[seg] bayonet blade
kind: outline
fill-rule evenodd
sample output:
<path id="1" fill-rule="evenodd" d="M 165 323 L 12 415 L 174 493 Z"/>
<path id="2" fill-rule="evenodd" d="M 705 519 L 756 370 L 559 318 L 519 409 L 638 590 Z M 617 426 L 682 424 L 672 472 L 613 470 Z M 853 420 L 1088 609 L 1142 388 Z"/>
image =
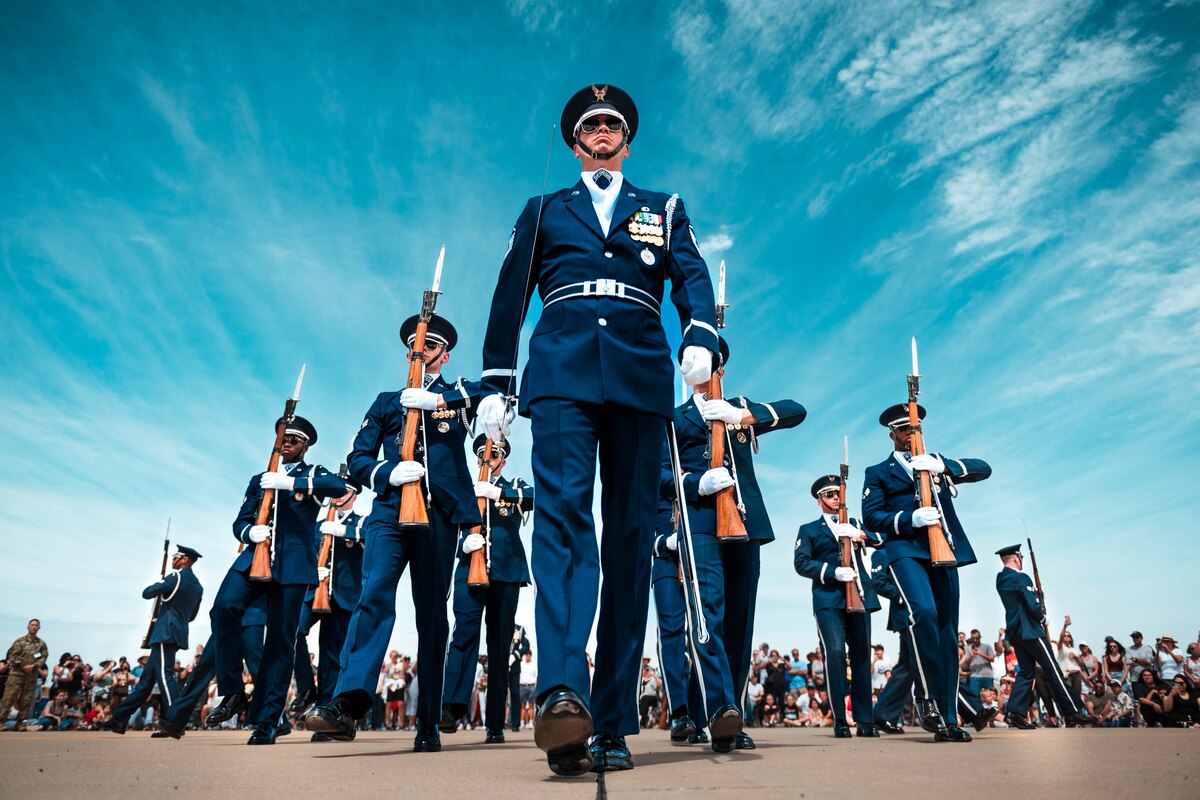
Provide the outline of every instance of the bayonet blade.
<path id="1" fill-rule="evenodd" d="M 300 396 L 301 388 L 305 373 L 306 367 L 306 363 L 303 364 L 298 377 L 292 397 L 292 401 L 298 402 Z"/>

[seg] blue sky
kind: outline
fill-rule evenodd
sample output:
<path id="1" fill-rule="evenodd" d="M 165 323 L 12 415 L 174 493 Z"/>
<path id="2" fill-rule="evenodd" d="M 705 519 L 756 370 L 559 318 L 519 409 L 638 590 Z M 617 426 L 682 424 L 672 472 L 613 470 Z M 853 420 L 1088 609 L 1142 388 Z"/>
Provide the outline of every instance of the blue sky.
<path id="1" fill-rule="evenodd" d="M 729 393 L 800 400 L 811 412 L 801 428 L 763 438 L 758 470 L 779 541 L 765 549 L 756 638 L 809 650 L 816 642 L 807 583 L 790 568 L 793 532 L 816 513 L 806 487 L 840 461 L 842 435 L 850 436 L 854 491 L 865 468 L 890 452 L 877 412 L 904 397 L 910 335 L 920 339 L 930 447 L 991 462 L 995 477 L 962 490 L 959 513 L 980 553 L 1034 535 L 1053 618 L 1071 612 L 1080 639 L 1141 630 L 1192 640 L 1196 618 L 1187 590 L 1200 567 L 1196 502 L 1200 303 L 1200 19 L 1195 2 L 1118 3 L 1036 0 L 956 4 L 737 2 L 555 4 L 515 0 L 458 7 L 425 4 L 9 3 L 0 14 L 0 144 L 6 176 L 0 188 L 0 395 L 6 579 L 0 583 L 0 629 L 15 638 L 35 614 L 51 647 L 96 659 L 134 652 L 149 610 L 138 594 L 157 569 L 162 530 L 171 516 L 175 539 L 205 553 L 198 570 L 210 601 L 237 547 L 228 531 L 248 476 L 265 466 L 273 422 L 302 362 L 309 366 L 300 409 L 322 433 L 311 459 L 335 468 L 374 395 L 404 380 L 398 323 L 417 309 L 441 243 L 448 244 L 442 311 L 463 335 L 447 371 L 475 377 L 493 280 L 523 199 L 539 192 L 552 127 L 567 95 L 589 82 L 614 82 L 636 97 L 643 123 L 625 172 L 634 184 L 683 194 L 711 269 L 729 260 Z M 991 558 L 963 572 L 962 622 L 993 634 L 1002 622 Z M 573 183 L 578 168 L 554 133 L 550 187 Z M 410 653 L 416 644 L 405 580 L 394 643 Z M 528 429 L 520 422 L 510 471 L 528 476 Z M 205 614 L 192 627 L 196 642 L 208 635 Z M 531 592 L 519 615 L 531 623 Z"/>

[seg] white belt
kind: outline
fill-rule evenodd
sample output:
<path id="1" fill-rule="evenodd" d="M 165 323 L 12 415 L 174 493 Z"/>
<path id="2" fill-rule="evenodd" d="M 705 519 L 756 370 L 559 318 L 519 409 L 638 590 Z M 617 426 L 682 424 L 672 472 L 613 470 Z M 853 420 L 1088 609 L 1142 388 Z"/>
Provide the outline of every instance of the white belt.
<path id="1" fill-rule="evenodd" d="M 545 295 L 543 309 L 555 303 L 565 300 L 583 297 L 610 297 L 627 300 L 641 304 L 660 315 L 660 304 L 651 294 L 641 289 L 613 279 L 598 279 L 570 284 L 556 288 Z"/>

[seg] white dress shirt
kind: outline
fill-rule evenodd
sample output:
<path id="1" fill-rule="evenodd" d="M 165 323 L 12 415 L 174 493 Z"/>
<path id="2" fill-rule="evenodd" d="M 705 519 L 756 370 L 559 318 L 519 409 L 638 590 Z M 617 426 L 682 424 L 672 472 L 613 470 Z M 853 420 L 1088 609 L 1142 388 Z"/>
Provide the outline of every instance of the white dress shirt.
<path id="1" fill-rule="evenodd" d="M 582 178 L 590 193 L 594 209 L 600 223 L 603 234 L 607 237 L 611 223 L 617 199 L 623 183 L 623 174 L 618 171 L 605 170 L 611 175 L 611 181 L 606 189 L 601 189 L 596 185 L 593 178 L 595 171 L 582 171 Z"/>

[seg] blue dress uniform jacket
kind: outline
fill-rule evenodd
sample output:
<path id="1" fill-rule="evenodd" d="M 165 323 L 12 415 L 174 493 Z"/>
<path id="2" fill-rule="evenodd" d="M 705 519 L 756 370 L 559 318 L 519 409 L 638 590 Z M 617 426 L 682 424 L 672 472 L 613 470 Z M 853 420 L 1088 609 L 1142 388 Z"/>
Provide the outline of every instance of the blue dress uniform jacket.
<path id="1" fill-rule="evenodd" d="M 422 411 L 424 436 L 418 436 L 415 460 L 425 463 L 427 472 L 421 486 L 427 487 L 435 503 L 448 515 L 451 522 L 458 526 L 477 525 L 480 521 L 463 443 L 480 397 L 480 384 L 459 379 L 453 384 L 446 382 L 439 373 L 426 388 L 430 391 L 441 395 L 447 407 L 443 412 Z M 400 443 L 406 411 L 400 401 L 401 391 L 380 393 L 368 411 L 348 457 L 348 466 L 353 478 L 377 493 L 369 520 L 384 519 L 395 522 L 398 517 L 401 491 L 389 483 L 391 472 L 400 462 Z"/>
<path id="2" fill-rule="evenodd" d="M 546 194 L 538 226 L 539 196 L 529 199 L 513 230 L 494 294 L 483 354 L 483 382 L 486 393 L 515 394 L 515 357 L 519 334 L 535 285 L 544 304 L 542 313 L 530 340 L 528 362 L 519 393 L 521 414 L 528 415 L 530 404 L 544 398 L 621 405 L 669 418 L 674 398 L 674 365 L 659 314 L 667 278 L 672 282 L 671 297 L 683 325 L 683 343 L 718 352 L 713 290 L 707 267 L 697 248 L 683 201 L 678 196 L 638 189 L 625 179 L 616 203 L 608 235 L 604 236 L 587 187 L 581 179 L 574 187 Z M 664 245 L 634 241 L 627 227 L 631 217 L 643 209 L 664 218 Z"/>
<path id="3" fill-rule="evenodd" d="M 865 473 L 862 506 L 864 523 L 868 529 L 884 535 L 886 548 L 893 558 L 914 558 L 928 562 L 930 557 L 926 530 L 912 527 L 912 514 L 919 506 L 914 479 L 893 453 L 885 461 L 867 468 Z M 935 505 L 942 511 L 944 528 L 959 567 L 975 563 L 977 559 L 955 511 L 950 482 L 957 484 L 981 481 L 991 476 L 991 467 L 981 459 L 953 459 L 941 455 L 947 470 L 945 474 L 935 476 L 932 485 L 936 494 Z"/>
<path id="4" fill-rule="evenodd" d="M 1026 573 L 1006 567 L 996 576 L 996 587 L 1006 612 L 1006 634 L 1010 640 L 1032 640 L 1042 638 L 1044 633 L 1041 623 L 1045 616 L 1045 612 L 1039 601 L 1033 581 Z"/>
<path id="5" fill-rule="evenodd" d="M 751 540 L 763 543 L 774 540 L 774 534 L 755 475 L 752 457 L 753 438 L 772 431 L 795 427 L 803 422 L 808 413 L 802 405 L 792 400 L 758 403 L 742 397 L 726 398 L 734 406 L 748 409 L 757 421 L 748 429 L 737 429 L 727 426 L 727 465 L 732 457 L 732 472 L 737 473 L 739 500 L 744 506 L 746 530 Z M 706 456 L 708 427 L 696 407 L 693 397 L 675 409 L 675 427 L 691 529 L 694 534 L 715 535 L 716 524 L 715 497 L 699 495 L 699 479 L 710 467 Z M 674 497 L 675 489 L 669 452 L 665 456 L 661 483 L 662 497 Z"/>
<path id="6" fill-rule="evenodd" d="M 489 580 L 508 582 L 524 586 L 532 582 L 524 548 L 520 536 L 520 529 L 524 521 L 524 516 L 534 508 L 534 488 L 519 477 L 512 481 L 500 476 L 493 482 L 502 490 L 500 501 L 489 501 L 488 518 L 490 525 L 486 555 L 488 560 L 488 572 Z M 463 540 L 471 532 L 465 529 L 459 539 L 457 555 L 460 560 L 457 570 L 469 571 L 470 554 L 465 554 L 462 549 Z"/>
<path id="7" fill-rule="evenodd" d="M 312 534 L 312 524 L 321 507 L 321 498 L 341 497 L 346 491 L 346 482 L 320 465 L 308 465 L 302 461 L 280 467 L 296 479 L 294 491 L 276 493 L 273 546 L 272 581 L 281 584 L 313 585 L 316 581 L 316 551 Z M 246 546 L 233 565 L 232 571 L 249 574 L 255 549 L 259 546 L 248 539 L 249 530 L 255 524 L 259 501 L 263 491 L 260 487 L 261 472 L 250 479 L 241 507 L 232 527 L 234 536 Z"/>
<path id="8" fill-rule="evenodd" d="M 143 592 L 144 599 L 162 598 L 156 623 L 148 644 L 172 644 L 179 648 L 188 648 L 188 625 L 198 614 L 203 593 L 201 584 L 190 567 L 183 570 L 169 573 L 161 581 L 146 588 Z"/>
<path id="9" fill-rule="evenodd" d="M 330 600 L 340 608 L 352 611 L 358 600 L 362 585 L 363 556 L 366 537 L 365 518 L 352 511 L 344 517 L 340 517 L 337 521 L 346 526 L 345 537 L 333 537 L 333 545 L 330 552 Z M 323 516 L 315 527 L 317 547 L 320 548 L 323 537 L 319 529 Z M 306 595 L 305 602 L 311 604 L 315 596 L 315 585 Z"/>
<path id="10" fill-rule="evenodd" d="M 797 573 L 812 580 L 812 602 L 814 611 L 846 608 L 846 594 L 843 583 L 834 577 L 836 567 L 840 566 L 840 547 L 823 514 L 821 517 L 800 527 L 794 547 L 794 567 Z M 855 563 L 860 577 L 861 594 L 864 606 L 868 612 L 878 611 L 881 606 L 863 559 L 862 548 L 853 547 Z M 882 543 L 882 536 L 864 531 L 869 540 L 876 546 Z M 851 519 L 850 524 L 862 529 L 857 520 Z"/>

